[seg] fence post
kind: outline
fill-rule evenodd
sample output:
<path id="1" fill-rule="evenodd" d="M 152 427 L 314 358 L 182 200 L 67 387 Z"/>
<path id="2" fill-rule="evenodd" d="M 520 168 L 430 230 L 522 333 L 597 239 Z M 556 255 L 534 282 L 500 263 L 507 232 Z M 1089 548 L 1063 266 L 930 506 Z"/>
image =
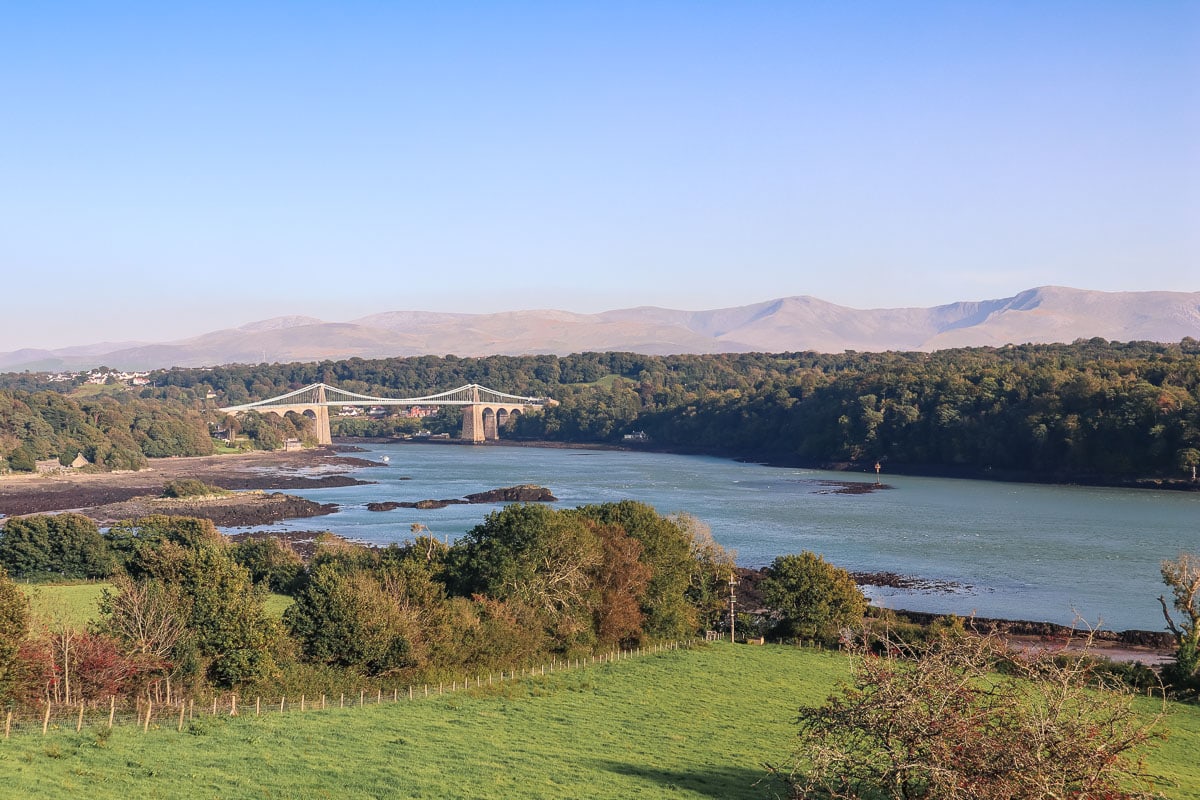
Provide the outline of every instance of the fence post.
<path id="1" fill-rule="evenodd" d="M 216 717 L 217 709 L 218 699 L 215 693 L 213 699 L 212 716 Z"/>
<path id="2" fill-rule="evenodd" d="M 378 687 L 377 692 L 377 705 L 382 703 L 382 689 Z"/>
<path id="3" fill-rule="evenodd" d="M 230 716 L 238 716 L 237 705 L 237 695 L 232 693 L 231 698 L 231 707 Z"/>
<path id="4" fill-rule="evenodd" d="M 7 713 L 5 728 L 5 739 L 8 741 L 10 734 L 13 713 L 10 709 Z"/>
<path id="5" fill-rule="evenodd" d="M 413 699 L 413 686 L 409 684 L 408 691 L 408 698 L 411 702 Z"/>
<path id="6" fill-rule="evenodd" d="M 47 702 L 44 718 L 43 724 L 42 735 L 45 736 L 47 731 L 51 710 L 51 705 L 48 699 Z"/>
<path id="7" fill-rule="evenodd" d="M 303 712 L 305 711 L 305 696 L 306 695 L 302 694 L 300 700 L 300 711 Z"/>
<path id="8" fill-rule="evenodd" d="M 360 700 L 359 705 L 361 708 L 364 704 L 365 691 L 364 689 L 360 689 Z"/>
<path id="9" fill-rule="evenodd" d="M 344 699 L 345 695 L 343 691 L 340 696 L 340 703 L 339 707 L 344 709 Z"/>
<path id="10" fill-rule="evenodd" d="M 321 698 L 321 710 L 325 710 L 326 706 L 326 695 L 322 693 Z"/>
<path id="11" fill-rule="evenodd" d="M 393 703 L 396 703 L 398 700 L 398 688 L 394 686 L 393 693 Z"/>
<path id="12" fill-rule="evenodd" d="M 280 713 L 283 713 L 285 709 L 285 704 L 286 696 L 282 696 L 281 698 L 280 707 Z"/>
<path id="13" fill-rule="evenodd" d="M 81 700 L 80 704 L 79 713 L 77 720 L 76 731 L 77 733 L 81 731 L 82 727 L 84 711 L 84 704 Z"/>
<path id="14" fill-rule="evenodd" d="M 260 716 L 261 712 L 261 697 L 256 695 L 256 702 L 255 709 L 256 716 Z"/>
<path id="15" fill-rule="evenodd" d="M 181 732 L 183 727 L 184 717 L 185 712 L 186 708 L 186 704 L 181 701 L 180 706 L 180 711 L 177 731 Z"/>
<path id="16" fill-rule="evenodd" d="M 150 722 L 152 714 L 153 706 L 153 701 L 148 698 L 147 711 L 143 733 L 147 732 Z"/>
<path id="17" fill-rule="evenodd" d="M 108 720 L 108 727 L 110 730 L 113 726 L 115 711 L 115 695 L 110 695 L 110 712 Z"/>

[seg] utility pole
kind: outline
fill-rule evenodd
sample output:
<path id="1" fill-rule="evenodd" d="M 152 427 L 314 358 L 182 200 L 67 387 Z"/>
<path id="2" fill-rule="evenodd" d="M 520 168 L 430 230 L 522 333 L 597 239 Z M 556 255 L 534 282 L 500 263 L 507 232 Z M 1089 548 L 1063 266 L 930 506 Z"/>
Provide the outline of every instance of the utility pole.
<path id="1" fill-rule="evenodd" d="M 731 567 L 729 583 L 730 596 L 729 619 L 730 638 L 731 644 L 735 642 L 735 605 L 736 601 L 735 594 L 735 587 L 737 584 L 736 575 Z"/>

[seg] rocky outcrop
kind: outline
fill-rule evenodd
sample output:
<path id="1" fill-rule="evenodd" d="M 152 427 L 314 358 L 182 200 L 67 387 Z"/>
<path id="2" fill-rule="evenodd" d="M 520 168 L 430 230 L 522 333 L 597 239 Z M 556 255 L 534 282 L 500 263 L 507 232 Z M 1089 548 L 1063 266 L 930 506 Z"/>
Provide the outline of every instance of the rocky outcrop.
<path id="1" fill-rule="evenodd" d="M 466 495 L 464 499 L 444 499 L 438 500 L 430 499 L 413 502 L 391 501 L 367 503 L 366 507 L 369 511 L 390 511 L 398 508 L 415 509 L 440 509 L 449 505 L 466 504 L 487 504 L 517 502 L 556 502 L 557 498 L 547 488 L 533 485 L 520 485 L 518 486 L 499 488 L 483 492 Z"/>

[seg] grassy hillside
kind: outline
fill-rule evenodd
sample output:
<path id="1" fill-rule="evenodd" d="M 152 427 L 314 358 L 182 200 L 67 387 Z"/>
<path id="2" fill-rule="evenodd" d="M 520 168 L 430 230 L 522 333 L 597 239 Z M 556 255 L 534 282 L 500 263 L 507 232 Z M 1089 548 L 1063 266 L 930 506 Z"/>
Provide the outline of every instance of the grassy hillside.
<path id="1" fill-rule="evenodd" d="M 109 737 L 94 729 L 77 734 L 70 725 L 45 737 L 25 732 L 0 745 L 0 797 L 70 796 L 129 799 L 174 797 L 317 798 L 401 797 L 410 798 L 764 798 L 780 796 L 783 787 L 767 778 L 761 764 L 785 760 L 793 742 L 795 707 L 821 701 L 844 671 L 845 661 L 839 655 L 785 648 L 716 645 L 689 652 L 675 652 L 550 675 L 505 686 L 375 707 L 237 718 L 199 718 L 181 734 L 169 720 L 145 734 L 133 726 L 118 726 Z M 1200 709 L 1180 707 L 1168 724 L 1176 733 L 1149 759 L 1169 798 L 1200 798 L 1200 770 L 1193 755 L 1200 750 Z"/>

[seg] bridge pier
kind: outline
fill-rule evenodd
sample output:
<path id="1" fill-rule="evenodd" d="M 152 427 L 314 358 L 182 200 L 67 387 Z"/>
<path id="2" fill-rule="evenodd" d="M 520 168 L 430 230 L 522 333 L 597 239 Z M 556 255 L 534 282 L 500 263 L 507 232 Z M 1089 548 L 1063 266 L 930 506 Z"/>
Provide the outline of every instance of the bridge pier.
<path id="1" fill-rule="evenodd" d="M 500 431 L 506 421 L 513 416 L 522 413 L 524 407 L 516 404 L 507 405 L 491 404 L 471 404 L 463 407 L 463 417 L 461 439 L 475 443 L 499 440 Z"/>
<path id="2" fill-rule="evenodd" d="M 475 443 L 485 442 L 486 436 L 483 419 L 483 406 L 479 404 L 471 404 L 463 407 L 463 415 L 461 439 Z"/>

